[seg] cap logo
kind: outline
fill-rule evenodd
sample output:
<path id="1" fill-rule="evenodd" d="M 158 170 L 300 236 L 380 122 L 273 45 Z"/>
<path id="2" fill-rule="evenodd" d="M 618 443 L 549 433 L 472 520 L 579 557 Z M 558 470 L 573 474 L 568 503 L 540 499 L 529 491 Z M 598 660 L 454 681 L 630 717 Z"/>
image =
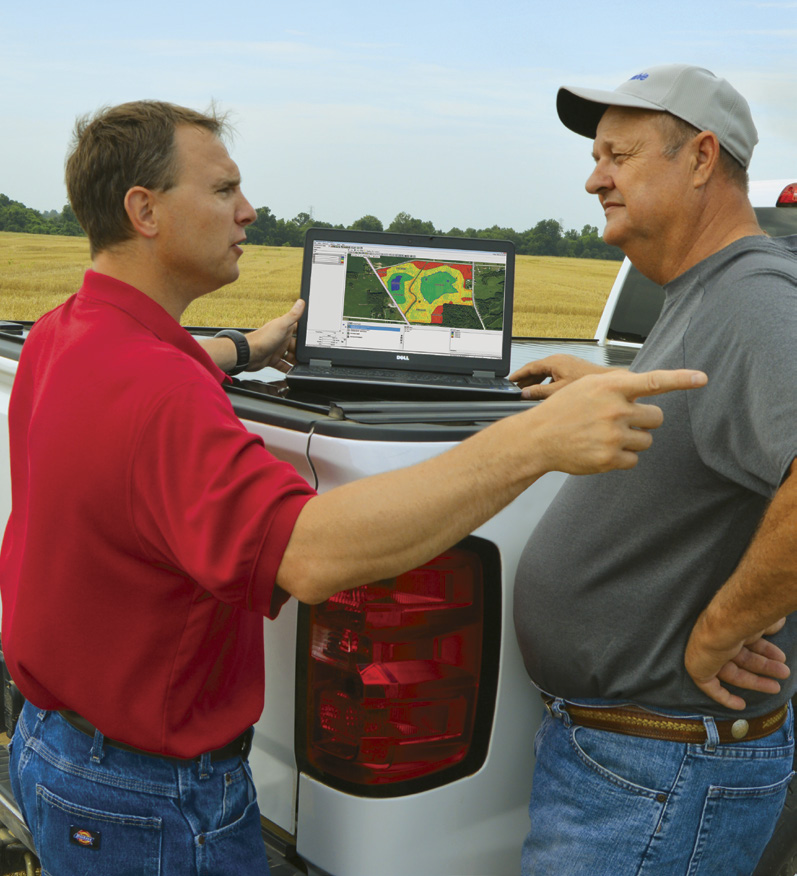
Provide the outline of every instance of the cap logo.
<path id="1" fill-rule="evenodd" d="M 641 73 L 631 77 L 629 81 L 632 81 L 637 80 L 642 81 L 646 80 L 649 76 L 649 74 L 647 73 Z"/>

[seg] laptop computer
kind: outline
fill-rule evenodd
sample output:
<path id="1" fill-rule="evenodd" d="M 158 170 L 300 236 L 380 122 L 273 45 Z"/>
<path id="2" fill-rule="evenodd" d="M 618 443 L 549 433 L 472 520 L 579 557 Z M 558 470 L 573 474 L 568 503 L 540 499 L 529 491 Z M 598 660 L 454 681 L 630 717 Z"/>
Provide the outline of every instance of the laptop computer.
<path id="1" fill-rule="evenodd" d="M 514 269 L 514 248 L 512 242 L 384 232 L 369 232 L 312 228 L 305 237 L 301 295 L 307 305 L 297 328 L 296 364 L 287 377 L 289 387 L 336 394 L 393 398 L 480 399 L 520 397 L 520 388 L 506 379 L 510 366 Z"/>

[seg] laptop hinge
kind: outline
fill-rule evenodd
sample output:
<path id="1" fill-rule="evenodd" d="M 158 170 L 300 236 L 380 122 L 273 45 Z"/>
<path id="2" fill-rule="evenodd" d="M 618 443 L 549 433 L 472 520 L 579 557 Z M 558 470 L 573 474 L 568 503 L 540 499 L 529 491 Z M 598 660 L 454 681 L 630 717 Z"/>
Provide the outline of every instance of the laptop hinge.
<path id="1" fill-rule="evenodd" d="M 495 379 L 495 372 L 488 371 L 474 370 L 471 376 L 478 378 L 484 378 Z"/>
<path id="2" fill-rule="evenodd" d="M 322 368 L 331 368 L 332 364 L 331 360 L 313 359 L 312 358 L 309 360 L 309 364 L 311 367 Z"/>

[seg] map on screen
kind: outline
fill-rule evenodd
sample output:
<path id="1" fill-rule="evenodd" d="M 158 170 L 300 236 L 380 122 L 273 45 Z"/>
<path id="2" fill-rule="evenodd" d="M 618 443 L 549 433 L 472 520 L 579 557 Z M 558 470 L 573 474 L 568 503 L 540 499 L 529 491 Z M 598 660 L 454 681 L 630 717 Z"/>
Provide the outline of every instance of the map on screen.
<path id="1" fill-rule="evenodd" d="M 358 320 L 364 319 L 412 325 L 424 325 L 464 329 L 501 331 L 503 323 L 505 268 L 494 263 L 411 260 L 399 257 L 348 255 L 343 306 L 343 318 Z"/>

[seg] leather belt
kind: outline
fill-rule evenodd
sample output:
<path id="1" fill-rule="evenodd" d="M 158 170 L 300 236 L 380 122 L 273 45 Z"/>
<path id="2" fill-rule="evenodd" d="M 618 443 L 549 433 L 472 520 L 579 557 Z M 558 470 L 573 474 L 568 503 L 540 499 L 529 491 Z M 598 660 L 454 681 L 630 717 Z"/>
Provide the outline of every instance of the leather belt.
<path id="1" fill-rule="evenodd" d="M 209 752 L 211 763 L 239 756 L 246 760 L 250 752 L 252 743 L 253 729 L 249 728 L 231 742 L 222 747 Z M 112 747 L 149 757 L 178 762 L 187 763 L 200 760 L 201 755 L 189 758 L 183 758 L 152 752 L 137 748 L 126 743 L 104 736 L 104 742 Z M 59 710 L 59 714 L 73 727 L 88 736 L 94 737 L 97 729 L 86 719 L 74 711 L 64 710 Z"/>
<path id="2" fill-rule="evenodd" d="M 604 707 L 577 705 L 564 701 L 562 708 L 576 725 L 622 734 L 675 742 L 703 744 L 709 740 L 702 720 L 655 714 L 638 706 Z M 788 714 L 788 703 L 771 712 L 755 718 L 715 721 L 720 743 L 733 743 L 762 738 L 774 732 L 783 725 Z M 543 695 L 543 700 L 549 713 L 555 716 L 552 708 L 553 698 Z"/>

